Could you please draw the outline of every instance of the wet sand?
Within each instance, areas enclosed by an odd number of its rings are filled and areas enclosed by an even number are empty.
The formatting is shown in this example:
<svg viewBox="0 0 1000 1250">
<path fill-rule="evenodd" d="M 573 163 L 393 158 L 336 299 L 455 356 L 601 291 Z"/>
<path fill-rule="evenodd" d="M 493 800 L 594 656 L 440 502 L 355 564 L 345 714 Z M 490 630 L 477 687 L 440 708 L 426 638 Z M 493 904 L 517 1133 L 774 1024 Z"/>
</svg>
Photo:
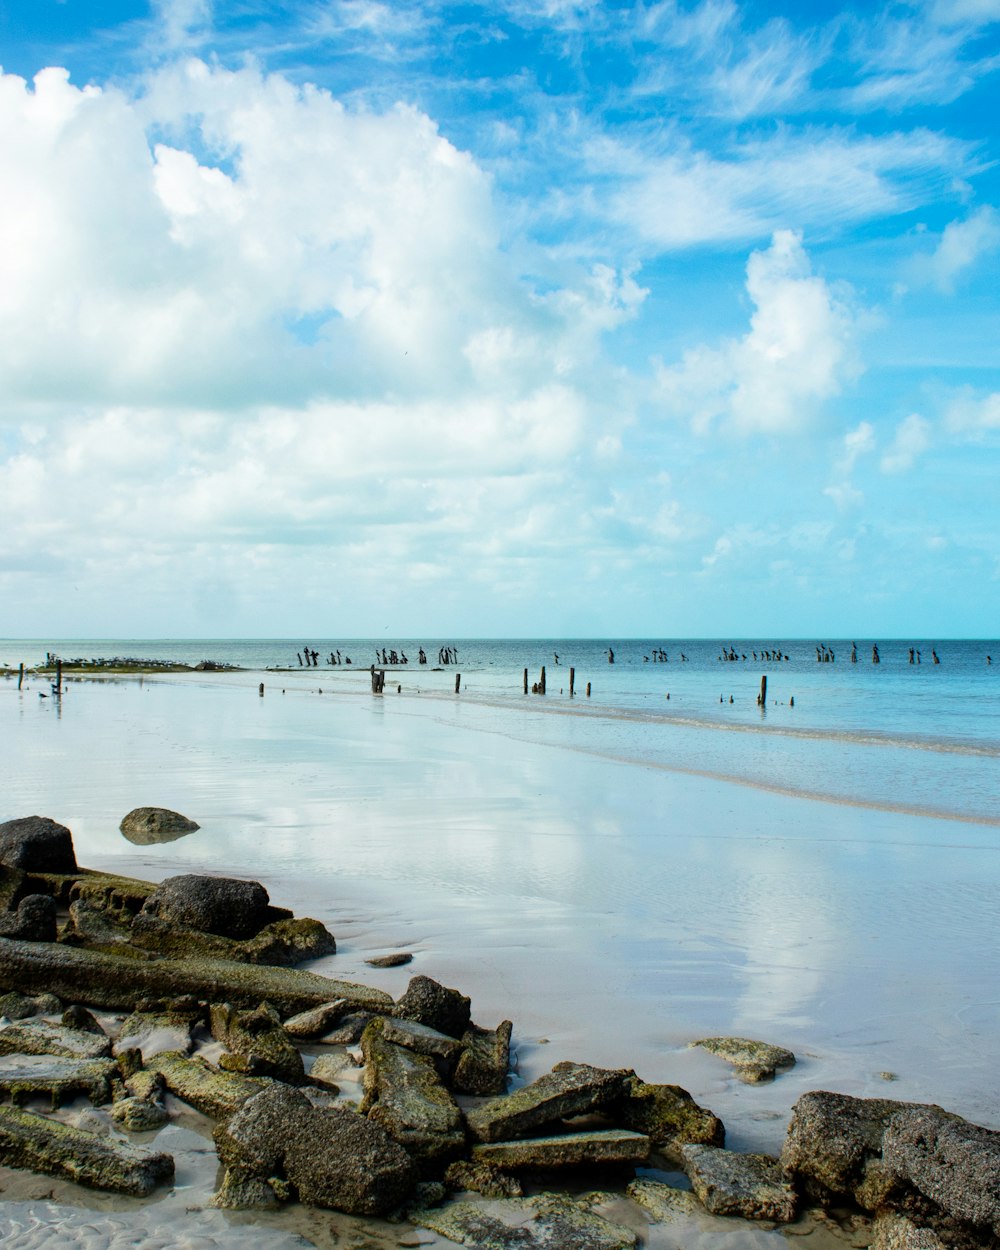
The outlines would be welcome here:
<svg viewBox="0 0 1000 1250">
<path fill-rule="evenodd" d="M 315 967 L 401 993 L 411 975 L 423 972 L 470 994 L 478 1023 L 514 1020 L 519 1080 L 531 1079 L 564 1058 L 636 1069 L 646 1080 L 679 1083 L 723 1118 L 735 1149 L 778 1150 L 792 1103 L 808 1088 L 936 1102 L 988 1127 L 1000 1127 L 997 929 L 1000 867 L 995 828 L 818 802 L 596 757 L 571 742 L 540 746 L 519 735 L 518 711 L 419 698 L 317 697 L 296 689 L 259 699 L 251 678 L 81 686 L 70 691 L 61 715 L 0 693 L 0 716 L 13 724 L 3 818 L 39 812 L 72 827 L 80 863 L 155 879 L 192 870 L 260 878 L 275 902 L 325 921 L 338 938 L 339 953 Z M 749 1035 L 790 1047 L 800 1062 L 770 1085 L 742 1086 L 722 1061 L 688 1046 L 696 1036 Z M 116 831 L 123 813 L 144 804 L 166 805 L 199 821 L 200 831 L 170 844 L 138 849 Z M 76 1211 L 103 1210 L 150 1224 L 156 1206 L 95 1198 L 65 1186 Z M 162 1202 L 163 1217 L 179 1203 L 201 1206 L 215 1181 L 208 1153 L 189 1192 Z M 208 1244 L 224 1244 L 239 1221 L 215 1212 L 197 1217 Z M 375 971 L 364 960 L 400 948 L 416 955 L 408 967 Z M 776 1245 L 778 1235 L 740 1228 L 732 1245 Z M 0 1230 L 17 1205 L 7 1172 Z M 385 1244 L 406 1244 L 414 1230 L 384 1228 Z M 725 1244 L 706 1225 L 685 1243 Z M 274 1229 L 293 1231 L 286 1211 Z M 38 1193 L 58 1188 L 37 1178 Z"/>
</svg>

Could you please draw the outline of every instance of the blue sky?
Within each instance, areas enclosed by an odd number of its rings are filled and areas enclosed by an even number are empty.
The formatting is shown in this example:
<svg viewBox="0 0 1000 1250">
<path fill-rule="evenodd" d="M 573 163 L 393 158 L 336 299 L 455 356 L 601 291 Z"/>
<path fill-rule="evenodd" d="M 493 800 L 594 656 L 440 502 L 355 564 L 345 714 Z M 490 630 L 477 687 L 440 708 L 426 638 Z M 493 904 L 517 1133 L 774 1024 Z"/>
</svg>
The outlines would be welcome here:
<svg viewBox="0 0 1000 1250">
<path fill-rule="evenodd" d="M 0 0 L 0 633 L 10 636 L 426 635 L 995 636 L 1000 618 L 1000 144 L 1000 0 L 934 0 L 899 5 L 505 2 L 489 4 L 234 0 Z"/>
</svg>

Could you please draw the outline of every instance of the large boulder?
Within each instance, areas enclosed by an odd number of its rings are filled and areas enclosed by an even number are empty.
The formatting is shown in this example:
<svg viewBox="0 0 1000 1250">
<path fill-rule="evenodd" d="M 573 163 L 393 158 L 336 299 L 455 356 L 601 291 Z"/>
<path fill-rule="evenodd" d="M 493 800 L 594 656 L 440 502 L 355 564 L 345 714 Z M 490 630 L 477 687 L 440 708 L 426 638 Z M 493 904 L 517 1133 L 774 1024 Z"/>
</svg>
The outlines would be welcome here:
<svg viewBox="0 0 1000 1250">
<path fill-rule="evenodd" d="M 625 1096 L 613 1107 L 612 1117 L 627 1128 L 649 1135 L 657 1149 L 676 1164 L 681 1162 L 680 1149 L 685 1143 L 721 1147 L 725 1146 L 725 1130 L 722 1121 L 709 1110 L 700 1106 L 685 1089 L 679 1086 L 666 1084 L 650 1084 L 631 1074 L 625 1085 Z"/>
<path fill-rule="evenodd" d="M 417 1179 L 416 1167 L 406 1152 L 378 1125 L 350 1110 L 314 1108 L 300 1092 L 277 1084 L 250 1099 L 237 1113 L 214 1131 L 219 1157 L 228 1169 L 230 1191 L 247 1185 L 235 1186 L 234 1181 L 286 1182 L 305 1204 L 366 1216 L 381 1216 L 400 1206 L 413 1192 Z"/>
<path fill-rule="evenodd" d="M 73 873 L 78 871 L 70 829 L 48 818 L 37 815 L 8 821 L 0 825 L 0 864 L 9 868 L 48 873 Z"/>
<path fill-rule="evenodd" d="M 769 1155 L 736 1153 L 722 1148 L 704 1145 L 684 1145 L 679 1150 L 696 1196 L 712 1214 L 788 1223 L 796 1217 L 796 1193 L 783 1177 L 778 1158 Z"/>
<path fill-rule="evenodd" d="M 51 896 L 42 894 L 31 894 L 22 898 L 15 912 L 0 913 L 0 936 L 35 942 L 55 942 L 57 937 L 57 910 L 55 901 Z"/>
<path fill-rule="evenodd" d="M 268 893 L 261 883 L 246 880 L 190 874 L 168 878 L 159 885 L 145 901 L 141 914 L 155 916 L 159 919 L 223 937 L 241 940 L 253 937 L 270 919 Z"/>
</svg>

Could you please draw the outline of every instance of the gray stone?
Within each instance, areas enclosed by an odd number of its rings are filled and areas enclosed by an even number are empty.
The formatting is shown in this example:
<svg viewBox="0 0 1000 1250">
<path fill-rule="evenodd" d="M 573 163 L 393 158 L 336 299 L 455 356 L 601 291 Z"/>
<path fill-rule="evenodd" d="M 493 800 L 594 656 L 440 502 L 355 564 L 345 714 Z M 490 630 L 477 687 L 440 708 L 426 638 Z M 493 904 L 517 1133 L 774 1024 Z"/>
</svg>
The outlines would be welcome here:
<svg viewBox="0 0 1000 1250">
<path fill-rule="evenodd" d="M 0 823 L 0 865 L 33 872 L 54 873 L 73 873 L 78 871 L 70 829 L 46 817 L 31 816 Z"/>
<path fill-rule="evenodd" d="M 419 1162 L 427 1166 L 450 1161 L 463 1151 L 466 1139 L 462 1116 L 450 1094 L 441 1082 L 433 1060 L 385 1040 L 383 1034 L 384 1020 L 376 1019 L 368 1025 L 362 1038 L 362 1049 L 365 1059 L 363 1113 L 380 1125 Z"/>
<path fill-rule="evenodd" d="M 796 1196 L 792 1187 L 784 1180 L 777 1157 L 760 1154 L 742 1154 L 711 1146 L 686 1145 L 681 1147 L 681 1153 L 695 1193 L 707 1210 L 714 1214 L 788 1223 L 795 1218 Z"/>
<path fill-rule="evenodd" d="M 631 1198 L 646 1210 L 654 1222 L 667 1223 L 681 1219 L 689 1218 L 700 1210 L 702 1205 L 691 1191 L 680 1189 L 643 1176 L 629 1183 L 626 1192 Z"/>
<path fill-rule="evenodd" d="M 136 1011 L 123 1021 L 114 1048 L 116 1055 L 127 1049 L 138 1049 L 145 1060 L 163 1052 L 180 1052 L 188 1055 L 193 1047 L 193 1032 L 198 1020 L 197 1014 L 192 1013 Z"/>
<path fill-rule="evenodd" d="M 383 1039 L 440 1061 L 439 1068 L 442 1072 L 450 1073 L 462 1052 L 462 1043 L 456 1039 L 429 1027 L 409 1020 L 387 1017 L 382 1020 L 381 1026 Z"/>
<path fill-rule="evenodd" d="M 317 1038 L 327 1033 L 339 1022 L 347 1007 L 345 1000 L 338 999 L 286 1018 L 283 1023 L 286 1032 L 294 1038 L 309 1039 Z"/>
<path fill-rule="evenodd" d="M 472 1135 L 480 1141 L 491 1142 L 516 1138 L 561 1119 L 597 1111 L 622 1099 L 627 1079 L 633 1074 L 627 1072 L 601 1069 L 582 1064 L 559 1063 L 549 1073 L 529 1085 L 502 1097 L 496 1098 L 468 1113 L 467 1122 Z"/>
<path fill-rule="evenodd" d="M 174 1166 L 172 1156 L 163 1153 L 147 1151 L 110 1138 L 87 1132 L 33 1113 L 10 1107 L 1 1107 L 0 1112 L 0 1155 L 6 1165 L 66 1178 L 92 1187 L 140 1197 L 146 1196 L 160 1183 L 173 1178 Z"/>
<path fill-rule="evenodd" d="M 138 845 L 148 845 L 171 842 L 199 829 L 199 824 L 178 813 L 163 808 L 153 807 L 142 807 L 131 810 L 120 822 L 120 831 L 129 842 Z"/>
<path fill-rule="evenodd" d="M 881 1170 L 882 1138 L 893 1116 L 905 1110 L 915 1109 L 926 1110 L 925 1106 L 886 1099 L 863 1099 L 826 1091 L 811 1091 L 800 1098 L 794 1105 L 781 1156 L 782 1167 L 786 1175 L 803 1195 L 825 1206 L 848 1198 L 873 1211 L 880 1205 L 889 1185 Z"/>
<path fill-rule="evenodd" d="M 285 1178 L 303 1203 L 359 1215 L 380 1216 L 398 1207 L 413 1191 L 418 1176 L 412 1160 L 378 1125 L 348 1110 L 314 1108 L 300 1092 L 277 1085 L 250 1100 L 238 1113 L 216 1129 L 215 1138 L 221 1161 L 240 1177 Z"/>
<path fill-rule="evenodd" d="M 740 1037 L 716 1037 L 695 1041 L 690 1045 L 700 1047 L 722 1058 L 733 1065 L 735 1075 L 745 1083 L 754 1084 L 773 1079 L 777 1070 L 784 1070 L 795 1065 L 795 1056 L 790 1050 L 764 1042 Z"/>
<path fill-rule="evenodd" d="M 222 1185 L 210 1201 L 211 1206 L 222 1209 L 245 1210 L 277 1210 L 288 1195 L 283 1192 L 277 1192 L 278 1188 L 273 1181 L 247 1174 L 238 1169 L 227 1168 L 224 1173 Z"/>
<path fill-rule="evenodd" d="M 873 1223 L 870 1250 L 950 1250 L 934 1230 L 918 1225 L 905 1216 L 892 1212 L 886 1212 L 877 1216 Z"/>
<path fill-rule="evenodd" d="M 62 1012 L 63 1008 L 62 1002 L 53 994 L 30 995 L 12 991 L 0 996 L 0 1016 L 13 1020 L 25 1019 L 37 1015 L 53 1015 Z"/>
<path fill-rule="evenodd" d="M 472 1250 L 628 1250 L 636 1244 L 637 1236 L 632 1230 L 613 1223 L 568 1201 L 543 1204 L 508 1199 L 492 1201 L 488 1209 L 470 1201 L 455 1202 L 437 1210 L 422 1210 L 411 1213 L 410 1220 Z"/>
<path fill-rule="evenodd" d="M 98 1035 L 60 1024 L 54 1024 L 38 1017 L 12 1023 L 0 1029 L 0 1054 L 47 1055 L 81 1059 L 102 1058 L 111 1056 L 112 1041 L 102 1032 Z"/>
<path fill-rule="evenodd" d="M 623 1130 L 612 1129 L 534 1137 L 516 1140 L 476 1144 L 472 1151 L 473 1161 L 501 1169 L 551 1169 L 597 1165 L 608 1166 L 636 1166 L 647 1162 L 650 1152 L 650 1139 L 644 1135 Z"/>
<path fill-rule="evenodd" d="M 365 961 L 368 965 L 377 968 L 391 968 L 405 965 L 411 962 L 413 958 L 412 954 L 408 952 L 396 952 L 387 955 L 371 958 Z"/>
<path fill-rule="evenodd" d="M 334 1028 L 323 1034 L 319 1040 L 326 1044 L 333 1045 L 353 1045 L 360 1041 L 366 1027 L 373 1019 L 380 1018 L 370 1011 L 350 1012 L 342 1017 Z"/>
<path fill-rule="evenodd" d="M 511 1021 L 505 1020 L 494 1030 L 486 1030 L 471 1024 L 462 1037 L 463 1051 L 453 1076 L 453 1088 L 461 1093 L 483 1096 L 499 1095 L 505 1092 L 510 1064 Z"/>
<path fill-rule="evenodd" d="M 111 1101 L 111 1080 L 119 1074 L 115 1064 L 111 1059 L 85 1060 L 43 1055 L 13 1055 L 0 1058 L 0 1089 L 9 1094 L 16 1106 L 38 1096 L 47 1096 L 53 1109 L 84 1092 L 96 1106 Z"/>
<path fill-rule="evenodd" d="M 215 1069 L 203 1059 L 197 1056 L 189 1058 L 179 1053 L 166 1052 L 152 1056 L 147 1065 L 148 1069 L 159 1076 L 169 1092 L 211 1118 L 217 1119 L 233 1114 L 250 1098 L 274 1084 L 270 1080 Z"/>
<path fill-rule="evenodd" d="M 246 939 L 237 939 L 206 932 L 141 911 L 130 924 L 126 937 L 133 946 L 167 956 L 182 957 L 198 956 L 266 965 L 293 966 L 306 960 L 336 953 L 336 939 L 320 922 L 310 918 L 285 918 L 264 924 L 254 935 Z M 79 916 L 73 915 L 76 932 L 85 934 Z M 95 926 L 91 920 L 88 927 L 92 931 Z"/>
<path fill-rule="evenodd" d="M 410 980 L 407 990 L 397 1003 L 394 1014 L 401 1018 L 412 1020 L 455 1038 L 461 1037 L 470 1022 L 470 1000 L 458 990 L 447 988 L 427 976 L 416 976 Z"/>
<path fill-rule="evenodd" d="M 154 1131 L 164 1126 L 170 1118 L 161 1103 L 129 1095 L 113 1103 L 111 1110 L 111 1118 L 123 1128 L 131 1132 L 141 1132 Z"/>
<path fill-rule="evenodd" d="M 344 1052 L 337 1053 L 320 1055 L 316 1057 L 308 1074 L 308 1081 L 321 1088 L 338 1092 L 337 1078 L 347 1071 L 358 1069 L 351 1056 Z"/>
<path fill-rule="evenodd" d="M 265 887 L 256 881 L 190 874 L 169 878 L 158 885 L 145 901 L 141 914 L 152 915 L 162 920 L 231 939 L 243 940 L 253 937 L 269 920 L 269 898 Z"/>
<path fill-rule="evenodd" d="M 55 900 L 48 895 L 32 894 L 22 898 L 18 905 L 16 912 L 0 912 L 0 936 L 35 942 L 55 942 L 57 935 L 57 910 Z"/>
<path fill-rule="evenodd" d="M 489 1198 L 509 1198 L 522 1196 L 523 1190 L 520 1181 L 515 1177 L 481 1162 L 465 1160 L 458 1160 L 448 1165 L 444 1174 L 444 1182 L 451 1190 L 475 1192 Z"/>
<path fill-rule="evenodd" d="M 909 1109 L 892 1117 L 882 1140 L 882 1164 L 887 1173 L 931 1202 L 943 1215 L 968 1226 L 976 1239 L 1000 1238 L 1000 1133 L 973 1124 L 941 1111 Z"/>
<path fill-rule="evenodd" d="M 77 1004 L 72 1004 L 62 1014 L 61 1023 L 64 1027 L 91 1034 L 98 1037 L 107 1037 L 105 1030 L 93 1014 L 87 1009 Z"/>
</svg>

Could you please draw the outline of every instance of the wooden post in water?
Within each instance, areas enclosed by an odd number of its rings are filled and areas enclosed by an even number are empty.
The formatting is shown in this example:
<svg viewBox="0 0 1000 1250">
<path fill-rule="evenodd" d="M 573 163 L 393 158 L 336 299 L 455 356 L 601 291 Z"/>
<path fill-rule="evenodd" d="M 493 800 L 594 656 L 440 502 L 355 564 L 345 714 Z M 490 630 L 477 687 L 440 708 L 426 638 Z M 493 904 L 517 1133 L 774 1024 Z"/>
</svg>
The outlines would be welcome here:
<svg viewBox="0 0 1000 1250">
<path fill-rule="evenodd" d="M 262 697 L 264 696 L 265 687 L 262 681 L 259 685 L 259 696 Z"/>
<path fill-rule="evenodd" d="M 526 667 L 523 671 L 523 689 L 525 694 L 529 693 L 528 692 L 528 670 Z"/>
<path fill-rule="evenodd" d="M 57 695 L 61 695 L 62 673 L 62 663 L 61 659 L 57 659 L 56 666 L 56 675 L 55 692 Z"/>
<path fill-rule="evenodd" d="M 22 689 L 24 673 L 24 665 L 22 661 L 19 666 L 19 670 L 18 689 L 21 690 Z"/>
<path fill-rule="evenodd" d="M 543 695 L 546 693 L 546 670 L 544 665 L 541 669 L 539 687 L 539 693 Z"/>
<path fill-rule="evenodd" d="M 592 683 L 588 682 L 586 688 L 586 697 L 590 699 L 591 693 L 591 684 Z"/>
<path fill-rule="evenodd" d="M 767 678 L 765 674 L 761 679 L 760 693 L 759 693 L 757 701 L 758 705 L 763 707 L 766 706 Z"/>
<path fill-rule="evenodd" d="M 461 674 L 456 673 L 455 684 L 455 692 L 457 695 L 460 691 Z"/>
<path fill-rule="evenodd" d="M 574 696 L 575 672 L 575 668 L 571 666 L 569 676 L 569 694 L 571 698 Z"/>
</svg>

